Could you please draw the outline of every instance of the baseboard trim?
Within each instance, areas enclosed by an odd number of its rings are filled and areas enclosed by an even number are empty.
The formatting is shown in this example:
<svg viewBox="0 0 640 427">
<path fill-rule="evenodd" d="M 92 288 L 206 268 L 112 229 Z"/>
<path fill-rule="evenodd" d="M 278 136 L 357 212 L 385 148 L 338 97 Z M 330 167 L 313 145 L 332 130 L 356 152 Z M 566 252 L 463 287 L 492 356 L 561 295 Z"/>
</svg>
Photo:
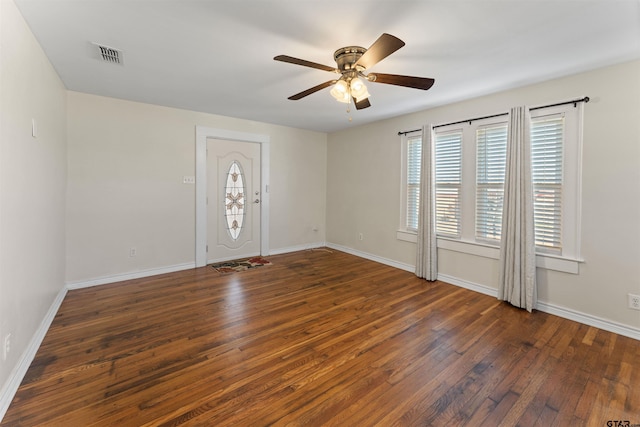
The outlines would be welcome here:
<svg viewBox="0 0 640 427">
<path fill-rule="evenodd" d="M 638 340 L 640 340 L 640 329 L 625 325 L 565 307 L 543 301 L 538 300 L 536 310 L 577 322 Z M 451 276 L 439 274 L 438 280 L 481 293 L 497 298 L 498 293 L 497 289 L 459 279 Z"/>
<path fill-rule="evenodd" d="M 438 273 L 438 280 L 460 287 L 477 292 L 479 293 L 497 298 L 498 293 L 497 289 L 484 285 L 479 284 L 465 280 L 457 278 L 452 276 Z"/>
<path fill-rule="evenodd" d="M 537 310 L 551 314 L 587 325 L 618 334 L 624 336 L 635 339 L 640 341 L 640 328 L 636 328 L 606 319 L 573 310 L 568 308 L 545 302 L 538 301 Z"/>
<path fill-rule="evenodd" d="M 192 262 L 165 267 L 138 271 L 120 274 L 112 276 L 93 279 L 84 281 L 66 283 L 66 288 L 69 290 L 79 289 L 112 283 L 129 280 L 148 277 L 163 274 L 175 272 L 195 268 L 195 263 Z"/>
<path fill-rule="evenodd" d="M 281 248 L 274 249 L 270 249 L 268 255 L 278 255 L 288 253 L 315 249 L 327 246 L 325 242 L 315 242 L 317 243 L 312 243 Z"/>
<path fill-rule="evenodd" d="M 547 302 L 539 300 L 536 307 L 537 310 L 543 312 L 607 331 L 614 333 L 640 341 L 640 329 L 588 314 Z M 411 272 L 415 272 L 415 266 L 399 262 L 340 245 L 331 243 L 327 243 L 327 247 L 342 251 L 357 256 Z M 438 280 L 490 296 L 497 298 L 498 293 L 497 289 L 484 285 L 447 275 L 438 273 Z"/>
<path fill-rule="evenodd" d="M 3 386 L 0 392 L 0 422 L 3 419 L 21 383 L 43 340 L 67 293 L 67 288 L 63 287 L 59 292 L 50 307 L 20 358 L 17 364 L 11 372 L 7 381 Z"/>
<path fill-rule="evenodd" d="M 331 243 L 327 243 L 326 246 L 330 248 L 351 254 L 356 256 L 374 261 L 400 269 L 414 273 L 415 271 L 415 266 L 403 263 L 386 258 L 375 255 L 362 251 L 351 248 L 337 244 Z"/>
</svg>

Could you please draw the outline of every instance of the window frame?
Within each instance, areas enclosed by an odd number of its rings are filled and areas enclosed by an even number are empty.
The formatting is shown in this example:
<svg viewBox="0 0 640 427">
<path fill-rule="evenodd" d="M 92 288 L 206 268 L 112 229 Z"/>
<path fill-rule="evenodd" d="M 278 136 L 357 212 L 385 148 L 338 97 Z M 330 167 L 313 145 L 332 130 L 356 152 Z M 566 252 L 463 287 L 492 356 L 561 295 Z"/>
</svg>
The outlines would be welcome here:
<svg viewBox="0 0 640 427">
<path fill-rule="evenodd" d="M 481 247 L 498 248 L 500 244 L 499 240 L 482 239 L 476 236 L 476 211 L 477 185 L 476 181 L 477 173 L 477 143 L 476 138 L 478 129 L 496 127 L 508 125 L 508 114 L 489 117 L 475 120 L 462 124 L 457 123 L 436 127 L 436 133 L 462 132 L 462 177 L 460 201 L 460 235 L 455 237 L 438 234 L 437 238 L 477 245 Z"/>
<path fill-rule="evenodd" d="M 488 181 L 480 183 L 478 171 L 479 163 L 479 132 L 494 129 L 500 129 L 504 128 L 504 158 L 502 159 L 503 167 L 506 165 L 506 146 L 508 143 L 508 121 L 493 121 L 490 123 L 480 124 L 474 128 L 474 140 L 475 150 L 474 154 L 475 166 L 474 174 L 475 184 L 474 193 L 475 191 L 474 210 L 474 237 L 475 241 L 480 242 L 494 246 L 500 246 L 500 238 L 491 237 L 486 234 L 482 234 L 479 229 L 480 216 L 479 212 L 480 202 L 479 204 L 480 189 L 492 190 L 496 193 L 499 189 L 502 193 L 501 198 L 504 202 L 504 184 L 505 170 L 502 171 L 502 182 Z M 500 206 L 500 221 L 495 221 L 500 228 L 497 234 L 501 235 L 502 206 Z M 490 172 L 485 172 L 485 175 L 490 175 Z M 485 215 L 488 221 L 490 215 Z M 487 221 L 485 228 L 488 226 Z M 486 163 L 490 163 L 488 160 Z"/>
<path fill-rule="evenodd" d="M 546 250 L 536 245 L 536 253 L 582 261 L 580 252 L 581 242 L 581 232 L 582 162 L 584 102 L 575 104 L 571 104 L 542 108 L 531 111 L 532 120 L 542 117 L 560 115 L 564 116 L 564 130 L 562 168 L 562 190 L 561 239 L 562 245 L 561 254 L 554 250 Z"/>
<path fill-rule="evenodd" d="M 417 232 L 417 228 L 412 230 L 408 223 L 408 198 L 408 185 L 409 187 L 408 179 L 409 175 L 408 166 L 408 156 L 409 152 L 408 145 L 411 139 L 419 138 L 422 140 L 422 131 L 413 131 L 402 135 L 401 142 L 401 184 L 400 186 L 401 202 L 400 216 L 398 232 L 414 236 Z M 421 160 L 417 165 L 420 169 Z M 413 239 L 415 243 L 415 236 Z M 409 237 L 404 237 L 407 238 L 412 239 Z"/>
</svg>

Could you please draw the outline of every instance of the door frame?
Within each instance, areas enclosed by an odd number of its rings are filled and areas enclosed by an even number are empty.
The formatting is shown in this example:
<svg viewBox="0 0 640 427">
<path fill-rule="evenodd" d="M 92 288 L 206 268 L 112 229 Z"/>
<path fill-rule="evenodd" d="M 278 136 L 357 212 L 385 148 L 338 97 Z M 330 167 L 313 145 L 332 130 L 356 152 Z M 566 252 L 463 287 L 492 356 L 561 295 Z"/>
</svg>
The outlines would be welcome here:
<svg viewBox="0 0 640 427">
<path fill-rule="evenodd" d="M 261 192 L 260 215 L 260 253 L 264 256 L 269 255 L 269 187 L 268 183 L 269 171 L 269 149 L 270 139 L 269 135 L 240 132 L 197 125 L 196 130 L 196 180 L 195 184 L 196 200 L 195 231 L 195 267 L 205 267 L 207 263 L 207 139 L 256 143 L 260 143 L 260 157 L 261 175 L 260 180 Z"/>
</svg>

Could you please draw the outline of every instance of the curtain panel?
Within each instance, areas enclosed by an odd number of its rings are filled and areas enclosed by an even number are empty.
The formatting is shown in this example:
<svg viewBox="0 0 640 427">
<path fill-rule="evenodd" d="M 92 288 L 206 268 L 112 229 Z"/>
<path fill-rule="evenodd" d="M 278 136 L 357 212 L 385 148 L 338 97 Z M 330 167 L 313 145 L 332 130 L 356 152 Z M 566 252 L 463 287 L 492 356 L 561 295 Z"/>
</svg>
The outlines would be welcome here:
<svg viewBox="0 0 640 427">
<path fill-rule="evenodd" d="M 517 307 L 524 308 L 530 312 L 536 307 L 537 297 L 533 196 L 530 133 L 530 113 L 527 107 L 515 107 L 510 110 L 509 126 L 507 146 L 500 254 L 500 267 L 498 299 L 506 301 Z"/>
<path fill-rule="evenodd" d="M 435 150 L 434 146 L 435 142 L 433 127 L 432 125 L 425 125 L 422 130 L 422 143 L 421 176 L 419 199 L 419 211 L 417 237 L 417 248 L 416 275 L 429 281 L 435 281 L 437 278 L 437 249 L 435 215 Z"/>
</svg>

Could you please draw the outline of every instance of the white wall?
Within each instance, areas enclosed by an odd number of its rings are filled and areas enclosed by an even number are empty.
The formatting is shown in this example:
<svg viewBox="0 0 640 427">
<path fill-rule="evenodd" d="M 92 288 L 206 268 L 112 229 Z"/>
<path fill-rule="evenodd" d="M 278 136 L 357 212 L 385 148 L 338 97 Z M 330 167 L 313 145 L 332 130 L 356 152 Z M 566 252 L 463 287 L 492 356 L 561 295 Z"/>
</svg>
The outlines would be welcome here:
<svg viewBox="0 0 640 427">
<path fill-rule="evenodd" d="M 512 105 L 541 105 L 587 96 L 592 100 L 585 106 L 584 123 L 582 217 L 582 255 L 585 260 L 578 275 L 538 269 L 539 299 L 549 304 L 640 330 L 640 312 L 627 309 L 627 293 L 640 294 L 640 120 L 640 61 L 634 61 L 543 83 L 495 94 L 330 134 L 328 147 L 327 222 L 327 242 L 410 266 L 415 265 L 415 244 L 396 239 L 400 213 L 400 138 L 397 131 L 416 129 L 427 123 L 443 123 L 507 111 Z M 496 260 L 439 248 L 439 273 L 475 284 L 497 289 L 498 265 Z M 364 240 L 358 240 L 358 233 L 363 233 Z"/>
<path fill-rule="evenodd" d="M 66 109 L 66 90 L 24 21 L 12 0 L 0 0 L 0 342 L 7 334 L 11 333 L 11 349 L 5 362 L 0 355 L 0 398 L 6 395 L 8 384 L 35 333 L 56 298 L 64 288 L 65 264 Z M 36 119 L 38 138 L 31 136 L 32 119 Z M 0 399 L 0 418 L 4 402 Z"/>
<path fill-rule="evenodd" d="M 272 252 L 311 246 L 325 242 L 326 134 L 213 115 L 120 100 L 73 92 L 68 92 L 68 164 L 67 229 L 67 282 L 76 285 L 101 279 L 193 264 L 195 255 L 195 186 L 182 184 L 183 176 L 195 175 L 195 125 L 270 136 L 270 248 Z M 129 257 L 130 247 L 137 247 L 137 256 Z M 314 226 L 320 227 L 316 233 L 312 230 Z"/>
</svg>

